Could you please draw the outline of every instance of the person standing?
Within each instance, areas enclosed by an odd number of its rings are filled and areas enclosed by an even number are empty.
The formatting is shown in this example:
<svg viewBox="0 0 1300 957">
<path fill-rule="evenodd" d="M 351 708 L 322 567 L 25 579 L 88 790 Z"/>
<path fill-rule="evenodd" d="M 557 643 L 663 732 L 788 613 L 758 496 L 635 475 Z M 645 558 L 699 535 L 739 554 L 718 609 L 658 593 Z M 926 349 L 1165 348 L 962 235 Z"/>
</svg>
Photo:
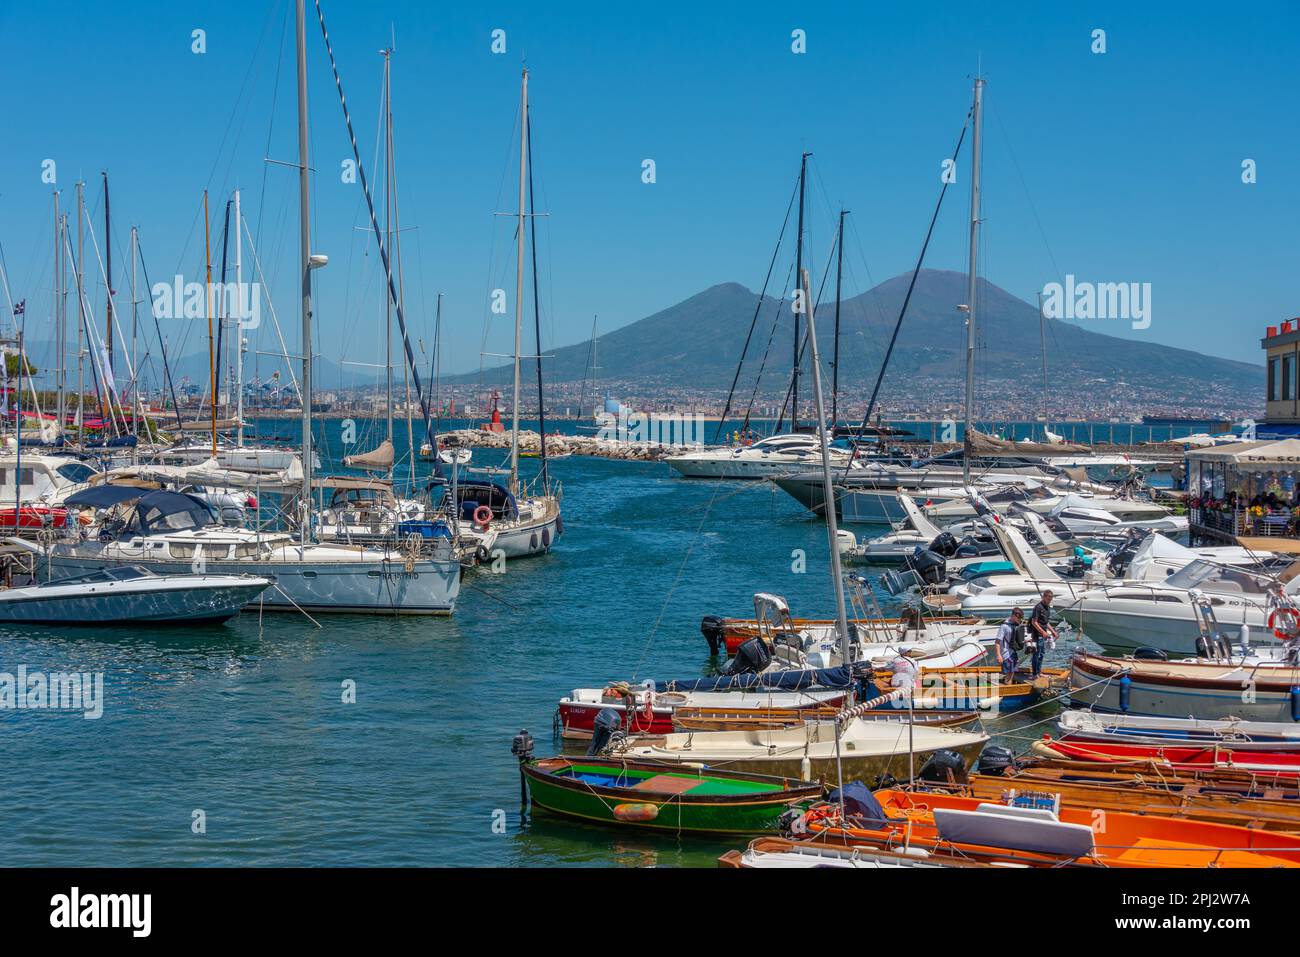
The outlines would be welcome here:
<svg viewBox="0 0 1300 957">
<path fill-rule="evenodd" d="M 1042 593 L 1040 601 L 1032 610 L 1028 623 L 1029 637 L 1033 644 L 1032 657 L 1032 677 L 1037 679 L 1041 674 L 1044 655 L 1050 646 L 1054 646 L 1058 633 L 1051 623 L 1051 606 L 1054 596 L 1052 590 L 1047 590 Z"/>
<path fill-rule="evenodd" d="M 1020 608 L 1014 608 L 1009 616 L 1001 625 L 995 639 L 995 649 L 1003 680 L 1008 683 L 1012 681 L 1017 669 L 1019 652 L 1024 648 L 1024 635 L 1023 612 Z"/>
</svg>

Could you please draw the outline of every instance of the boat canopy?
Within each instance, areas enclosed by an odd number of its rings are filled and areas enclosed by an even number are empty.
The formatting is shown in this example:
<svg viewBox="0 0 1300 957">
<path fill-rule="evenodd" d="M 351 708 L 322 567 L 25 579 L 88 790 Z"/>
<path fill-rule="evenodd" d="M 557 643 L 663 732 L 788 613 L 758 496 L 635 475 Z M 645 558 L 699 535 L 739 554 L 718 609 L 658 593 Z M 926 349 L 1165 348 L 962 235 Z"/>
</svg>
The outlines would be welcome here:
<svg viewBox="0 0 1300 957">
<path fill-rule="evenodd" d="M 69 496 L 65 501 L 66 506 L 81 508 L 87 507 L 98 508 L 108 508 L 141 497 L 146 491 L 138 487 L 121 485 L 103 484 L 83 489 Z"/>
<path fill-rule="evenodd" d="M 853 678 L 850 668 L 844 665 L 833 668 L 752 673 L 660 682 L 655 682 L 655 692 L 686 691 L 721 691 L 755 689 L 775 691 L 789 691 L 813 688 L 844 688 L 852 686 Z"/>
<path fill-rule="evenodd" d="M 147 493 L 141 496 L 134 513 L 127 526 L 128 531 L 135 531 L 145 536 L 200 529 L 216 523 L 216 519 L 208 506 L 198 499 L 185 494 L 161 490 Z"/>
<path fill-rule="evenodd" d="M 518 514 L 517 504 L 514 496 L 503 486 L 492 482 L 461 479 L 457 485 L 456 494 L 461 515 L 464 519 L 472 518 L 474 512 L 478 507 L 486 506 L 492 511 L 494 519 L 512 518 Z M 448 494 L 451 487 L 447 486 Z"/>
</svg>

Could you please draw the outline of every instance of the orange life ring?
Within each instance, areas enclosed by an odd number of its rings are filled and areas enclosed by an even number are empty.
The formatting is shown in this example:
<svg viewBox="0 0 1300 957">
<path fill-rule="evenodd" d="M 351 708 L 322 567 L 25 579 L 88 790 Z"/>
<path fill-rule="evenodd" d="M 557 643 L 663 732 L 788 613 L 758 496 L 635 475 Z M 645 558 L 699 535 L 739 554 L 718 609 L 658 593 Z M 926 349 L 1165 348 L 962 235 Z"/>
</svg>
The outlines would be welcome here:
<svg viewBox="0 0 1300 957">
<path fill-rule="evenodd" d="M 473 514 L 474 523 L 480 526 L 482 530 L 486 531 L 489 527 L 493 514 L 491 508 L 485 505 L 480 505 Z"/>
<path fill-rule="evenodd" d="M 1286 607 L 1281 607 L 1273 610 L 1268 619 L 1268 627 L 1278 639 L 1287 640 L 1297 637 L 1300 633 L 1300 614 L 1294 608 Z M 1277 623 L 1279 617 L 1283 617 L 1288 621 L 1285 627 Z"/>
</svg>

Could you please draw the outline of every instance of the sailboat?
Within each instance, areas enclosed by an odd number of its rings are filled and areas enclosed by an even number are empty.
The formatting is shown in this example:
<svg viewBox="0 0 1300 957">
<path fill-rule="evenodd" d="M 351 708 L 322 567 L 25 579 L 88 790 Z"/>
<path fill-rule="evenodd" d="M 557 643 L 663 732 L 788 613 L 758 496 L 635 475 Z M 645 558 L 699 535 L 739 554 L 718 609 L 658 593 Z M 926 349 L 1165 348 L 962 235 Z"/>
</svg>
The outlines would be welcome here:
<svg viewBox="0 0 1300 957">
<path fill-rule="evenodd" d="M 296 19 L 300 270 L 302 334 L 302 447 L 300 484 L 295 488 L 298 520 L 296 542 L 289 534 L 220 526 L 206 505 L 182 493 L 109 485 L 70 498 L 68 503 L 99 509 L 106 518 L 95 537 L 38 546 L 49 574 L 83 574 L 124 564 L 139 565 L 160 573 L 200 568 L 219 574 L 253 573 L 275 580 L 261 600 L 267 610 L 306 610 L 310 612 L 429 615 L 453 613 L 460 589 L 461 568 L 448 538 L 406 539 L 400 546 L 366 547 L 320 544 L 314 540 L 312 514 L 315 457 L 312 424 L 312 271 L 327 264 L 327 256 L 311 253 L 305 0 L 296 0 Z M 367 185 L 365 196 L 405 340 L 405 319 Z M 331 48 L 325 40 L 347 125 L 351 124 Z M 355 156 L 364 186 L 364 172 L 358 152 Z M 408 339 L 404 342 L 409 363 L 412 355 Z"/>
<path fill-rule="evenodd" d="M 489 479 L 469 479 L 460 481 L 450 502 L 462 519 L 472 520 L 485 530 L 490 528 L 498 534 L 492 552 L 508 559 L 547 553 L 563 532 L 559 486 L 551 481 L 547 466 L 545 424 L 545 403 L 542 387 L 540 348 L 540 304 L 537 293 L 535 212 L 532 205 L 530 117 L 528 107 L 528 71 L 524 69 L 521 86 L 519 186 L 516 237 L 517 267 L 513 367 L 513 387 L 509 481 L 507 488 Z M 534 318 L 538 345 L 537 370 L 541 444 L 540 473 L 531 488 L 521 483 L 519 473 L 519 420 L 521 389 L 521 360 L 525 266 L 524 261 L 526 222 L 532 220 Z"/>
</svg>

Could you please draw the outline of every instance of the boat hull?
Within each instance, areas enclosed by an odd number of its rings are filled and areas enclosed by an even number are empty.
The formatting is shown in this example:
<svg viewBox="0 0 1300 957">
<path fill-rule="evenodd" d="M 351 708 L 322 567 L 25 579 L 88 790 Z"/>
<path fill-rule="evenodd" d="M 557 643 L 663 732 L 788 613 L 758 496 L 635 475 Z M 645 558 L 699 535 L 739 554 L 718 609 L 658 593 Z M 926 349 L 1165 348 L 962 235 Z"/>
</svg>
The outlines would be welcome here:
<svg viewBox="0 0 1300 957">
<path fill-rule="evenodd" d="M 790 805 L 817 799 L 824 792 L 820 785 L 788 780 L 754 779 L 728 771 L 711 773 L 703 769 L 686 769 L 604 759 L 568 759 L 561 761 L 544 761 L 522 766 L 532 804 L 555 814 L 604 824 L 644 829 L 711 834 L 751 834 L 777 831 L 779 817 Z M 578 779 L 548 772 L 548 767 L 579 773 Z M 655 789 L 655 782 L 667 782 Z"/>
<path fill-rule="evenodd" d="M 80 596 L 58 596 L 0 600 L 0 622 L 11 623 L 93 625 L 137 623 L 164 623 L 187 624 L 224 621 L 238 613 L 246 603 L 254 599 L 267 588 L 264 581 L 236 586 L 180 589 L 168 588 L 117 592 L 108 587 Z"/>
<path fill-rule="evenodd" d="M 1128 673 L 1126 684 L 1122 681 L 1118 667 L 1075 658 L 1071 665 L 1069 698 L 1072 705 L 1110 713 L 1212 720 L 1235 718 L 1263 722 L 1293 722 L 1293 696 L 1290 689 L 1264 687 L 1258 677 L 1252 681 L 1250 669 L 1244 667 L 1238 680 L 1170 682 L 1153 680 Z"/>
<path fill-rule="evenodd" d="M 273 585 L 245 607 L 250 610 L 403 615 L 452 615 L 459 592 L 461 567 L 458 562 L 422 560 L 413 563 L 410 572 L 401 560 L 377 562 L 335 562 L 233 561 L 207 560 L 203 571 L 215 575 L 253 574 L 273 580 Z M 50 578 L 72 577 L 126 564 L 141 565 L 160 575 L 193 573 L 190 563 L 178 561 L 157 561 L 133 558 L 125 561 L 53 552 L 44 561 Z"/>
</svg>

